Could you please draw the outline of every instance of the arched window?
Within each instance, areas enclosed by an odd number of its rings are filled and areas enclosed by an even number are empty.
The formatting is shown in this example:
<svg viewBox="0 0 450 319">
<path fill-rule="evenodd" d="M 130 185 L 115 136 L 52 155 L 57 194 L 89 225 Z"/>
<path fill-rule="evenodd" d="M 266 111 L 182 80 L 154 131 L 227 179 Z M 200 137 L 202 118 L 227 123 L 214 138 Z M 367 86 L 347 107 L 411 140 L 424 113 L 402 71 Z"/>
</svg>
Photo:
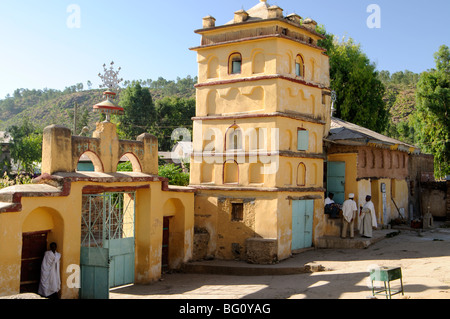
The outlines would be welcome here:
<svg viewBox="0 0 450 319">
<path fill-rule="evenodd" d="M 306 167 L 304 163 L 300 163 L 297 169 L 297 186 L 305 186 L 306 184 Z"/>
<path fill-rule="evenodd" d="M 242 140 L 243 136 L 242 131 L 239 126 L 235 125 L 233 125 L 227 130 L 225 138 L 226 138 L 225 143 L 226 150 L 242 150 Z"/>
<path fill-rule="evenodd" d="M 297 55 L 295 63 L 295 67 L 296 75 L 300 77 L 304 77 L 304 61 L 301 55 Z"/>
<path fill-rule="evenodd" d="M 242 65 L 242 57 L 240 53 L 234 53 L 230 55 L 229 60 L 229 67 L 228 65 L 229 74 L 239 74 L 241 73 Z"/>
</svg>

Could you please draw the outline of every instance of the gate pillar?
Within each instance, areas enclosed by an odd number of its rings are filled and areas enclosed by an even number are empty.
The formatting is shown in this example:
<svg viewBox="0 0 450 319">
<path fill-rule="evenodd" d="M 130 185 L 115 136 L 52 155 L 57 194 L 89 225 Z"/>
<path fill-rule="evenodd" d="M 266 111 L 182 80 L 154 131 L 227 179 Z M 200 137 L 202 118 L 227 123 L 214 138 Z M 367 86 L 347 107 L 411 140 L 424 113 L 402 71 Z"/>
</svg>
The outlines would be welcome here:
<svg viewBox="0 0 450 319">
<path fill-rule="evenodd" d="M 45 128 L 43 132 L 42 166 L 42 173 L 52 174 L 56 172 L 74 172 L 75 168 L 72 165 L 72 161 L 67 159 L 72 159 L 72 135 L 70 129 L 56 125 L 52 125 Z"/>
</svg>

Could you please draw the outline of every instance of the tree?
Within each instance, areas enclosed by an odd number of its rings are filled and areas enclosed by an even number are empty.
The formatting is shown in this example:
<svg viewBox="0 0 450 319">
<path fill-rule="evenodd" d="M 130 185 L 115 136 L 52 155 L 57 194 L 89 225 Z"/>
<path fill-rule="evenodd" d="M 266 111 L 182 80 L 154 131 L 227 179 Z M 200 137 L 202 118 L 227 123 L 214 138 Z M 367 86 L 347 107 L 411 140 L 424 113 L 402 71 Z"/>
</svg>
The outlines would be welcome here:
<svg viewBox="0 0 450 319">
<path fill-rule="evenodd" d="M 162 177 L 168 178 L 169 182 L 170 185 L 185 186 L 189 185 L 189 174 L 182 171 L 182 168 L 172 163 L 173 164 L 168 164 L 160 166 L 159 165 L 158 175 Z"/>
<path fill-rule="evenodd" d="M 152 98 L 148 88 L 143 88 L 138 81 L 133 81 L 130 86 L 123 90 L 120 96 L 120 101 L 119 105 L 124 108 L 124 115 L 119 117 L 118 129 L 123 138 L 131 139 L 135 139 L 143 133 L 151 133 L 152 124 L 156 118 L 156 113 Z"/>
<path fill-rule="evenodd" d="M 415 128 L 417 132 L 418 142 L 423 151 L 432 153 L 435 158 L 435 177 L 442 178 L 450 174 L 450 167 L 449 163 L 450 155 L 450 123 L 449 119 L 450 97 L 450 51 L 448 47 L 443 45 L 435 55 L 436 69 L 421 74 L 416 93 L 416 111 L 414 115 Z"/>
<path fill-rule="evenodd" d="M 195 115 L 195 99 L 190 99 L 174 97 L 166 97 L 156 102 L 156 106 L 157 120 L 154 124 L 153 131 L 159 142 L 159 149 L 162 151 L 170 151 L 177 141 L 171 140 L 172 132 L 178 128 L 187 128 L 192 136 L 192 122 L 191 118 Z M 186 139 L 188 137 L 184 136 L 182 137 Z"/>
<path fill-rule="evenodd" d="M 383 98 L 385 90 L 383 83 L 379 80 L 375 65 L 371 63 L 369 59 L 362 51 L 359 45 L 354 42 L 351 38 L 340 42 L 335 40 L 333 35 L 325 35 L 326 39 L 321 41 L 319 45 L 327 49 L 327 53 L 330 57 L 330 80 L 332 90 L 336 91 L 337 96 L 335 116 L 342 119 L 378 132 L 382 132 L 385 129 L 388 122 L 388 113 Z"/>
<path fill-rule="evenodd" d="M 8 134 L 12 137 L 12 142 L 10 145 L 10 151 L 12 160 L 18 165 L 18 170 L 22 170 L 28 173 L 33 174 L 36 167 L 36 164 L 41 162 L 42 154 L 42 133 L 38 131 L 36 127 L 25 117 L 19 126 L 13 125 L 7 129 Z"/>
</svg>

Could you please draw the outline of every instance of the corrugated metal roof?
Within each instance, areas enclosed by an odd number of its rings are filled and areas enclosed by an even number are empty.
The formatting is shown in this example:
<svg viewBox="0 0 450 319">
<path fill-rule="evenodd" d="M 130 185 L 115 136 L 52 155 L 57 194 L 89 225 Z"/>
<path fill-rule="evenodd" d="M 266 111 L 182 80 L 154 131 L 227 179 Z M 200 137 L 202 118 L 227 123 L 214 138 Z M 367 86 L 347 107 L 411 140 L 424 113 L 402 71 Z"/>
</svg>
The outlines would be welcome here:
<svg viewBox="0 0 450 319">
<path fill-rule="evenodd" d="M 364 144 L 371 143 L 378 143 L 386 145 L 391 146 L 399 145 L 409 149 L 411 148 L 418 149 L 417 147 L 392 138 L 386 136 L 363 127 L 337 118 L 331 118 L 331 127 L 329 137 L 328 135 L 327 140 L 334 141 L 349 141 L 347 140 L 363 142 Z"/>
</svg>

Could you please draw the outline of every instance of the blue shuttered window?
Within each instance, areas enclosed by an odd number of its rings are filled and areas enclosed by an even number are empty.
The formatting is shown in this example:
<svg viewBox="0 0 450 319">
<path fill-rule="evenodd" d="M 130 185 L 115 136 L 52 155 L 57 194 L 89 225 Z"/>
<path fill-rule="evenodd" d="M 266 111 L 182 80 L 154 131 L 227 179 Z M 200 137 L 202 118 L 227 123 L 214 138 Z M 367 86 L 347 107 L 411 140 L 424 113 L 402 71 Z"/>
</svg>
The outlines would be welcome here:
<svg viewBox="0 0 450 319">
<path fill-rule="evenodd" d="M 298 130 L 298 143 L 297 150 L 300 151 L 306 151 L 308 150 L 309 142 L 309 132 L 305 130 Z"/>
</svg>

